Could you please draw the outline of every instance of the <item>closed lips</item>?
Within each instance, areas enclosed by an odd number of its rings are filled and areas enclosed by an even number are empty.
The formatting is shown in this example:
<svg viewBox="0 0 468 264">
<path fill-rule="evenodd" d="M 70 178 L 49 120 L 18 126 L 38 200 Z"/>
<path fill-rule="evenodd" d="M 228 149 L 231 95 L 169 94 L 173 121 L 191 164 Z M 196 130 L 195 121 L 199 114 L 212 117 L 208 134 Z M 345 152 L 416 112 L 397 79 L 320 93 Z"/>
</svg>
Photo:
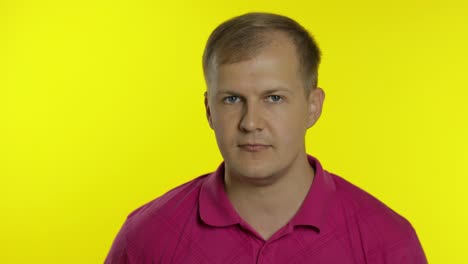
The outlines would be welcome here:
<svg viewBox="0 0 468 264">
<path fill-rule="evenodd" d="M 239 145 L 240 148 L 249 152 L 255 152 L 267 149 L 267 148 L 271 146 L 268 145 L 258 144 L 242 144 L 244 145 Z"/>
</svg>

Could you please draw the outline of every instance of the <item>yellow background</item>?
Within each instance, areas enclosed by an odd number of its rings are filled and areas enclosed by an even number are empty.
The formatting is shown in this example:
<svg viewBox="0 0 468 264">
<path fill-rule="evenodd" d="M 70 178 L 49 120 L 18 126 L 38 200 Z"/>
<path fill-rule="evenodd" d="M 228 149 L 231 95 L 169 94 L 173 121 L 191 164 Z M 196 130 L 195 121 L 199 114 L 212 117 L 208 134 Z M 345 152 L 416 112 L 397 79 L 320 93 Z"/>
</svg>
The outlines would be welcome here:
<svg viewBox="0 0 468 264">
<path fill-rule="evenodd" d="M 0 0 L 0 263 L 102 263 L 128 212 L 182 183 L 215 169 L 221 161 L 213 133 L 207 125 L 203 105 L 204 85 L 200 58 L 208 35 L 222 21 L 248 11 L 276 12 L 292 17 L 309 29 L 316 38 L 324 53 L 318 82 L 326 93 L 324 112 L 317 125 L 309 131 L 307 139 L 308 152 L 318 158 L 326 169 L 347 179 L 371 193 L 411 221 L 418 233 L 430 263 L 468 263 L 467 165 L 468 43 L 468 2 L 463 0 L 325 1 L 139 1 L 66 1 L 52 0 L 30 1 Z"/>
</svg>

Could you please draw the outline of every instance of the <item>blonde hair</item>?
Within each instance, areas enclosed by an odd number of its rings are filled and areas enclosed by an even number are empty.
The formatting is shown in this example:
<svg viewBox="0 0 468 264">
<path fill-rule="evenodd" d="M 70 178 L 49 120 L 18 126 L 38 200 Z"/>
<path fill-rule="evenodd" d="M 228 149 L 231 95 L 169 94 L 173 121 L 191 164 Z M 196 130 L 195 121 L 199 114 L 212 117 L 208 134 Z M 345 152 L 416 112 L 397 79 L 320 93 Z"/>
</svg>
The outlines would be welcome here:
<svg viewBox="0 0 468 264">
<path fill-rule="evenodd" d="M 290 18 L 282 15 L 267 13 L 253 12 L 255 13 L 247 13 L 230 19 L 219 25 L 211 34 L 206 44 L 203 56 L 203 69 L 206 82 L 208 87 L 212 80 L 212 76 L 220 65 L 234 63 L 250 59 L 254 57 L 261 49 L 272 42 L 271 32 L 283 32 L 290 38 L 295 46 L 300 65 L 300 70 L 304 80 L 304 86 L 307 93 L 311 90 L 317 87 L 318 71 L 321 55 L 320 49 L 309 32 L 297 22 Z"/>
</svg>

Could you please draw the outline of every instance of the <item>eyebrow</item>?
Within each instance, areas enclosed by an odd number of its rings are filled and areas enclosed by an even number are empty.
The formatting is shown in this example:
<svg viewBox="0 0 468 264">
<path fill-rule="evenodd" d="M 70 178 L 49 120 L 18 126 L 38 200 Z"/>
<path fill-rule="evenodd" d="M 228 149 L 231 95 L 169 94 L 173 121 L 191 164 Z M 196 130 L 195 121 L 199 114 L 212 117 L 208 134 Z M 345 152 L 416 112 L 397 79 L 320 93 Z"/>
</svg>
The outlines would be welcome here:
<svg viewBox="0 0 468 264">
<path fill-rule="evenodd" d="M 278 93 L 279 92 L 285 92 L 290 94 L 294 93 L 293 92 L 287 89 L 280 87 L 276 88 L 275 88 L 264 91 L 261 93 L 262 95 Z M 226 90 L 222 90 L 216 93 L 219 95 L 222 94 L 229 94 L 237 96 L 242 96 L 241 94 L 235 91 Z"/>
</svg>

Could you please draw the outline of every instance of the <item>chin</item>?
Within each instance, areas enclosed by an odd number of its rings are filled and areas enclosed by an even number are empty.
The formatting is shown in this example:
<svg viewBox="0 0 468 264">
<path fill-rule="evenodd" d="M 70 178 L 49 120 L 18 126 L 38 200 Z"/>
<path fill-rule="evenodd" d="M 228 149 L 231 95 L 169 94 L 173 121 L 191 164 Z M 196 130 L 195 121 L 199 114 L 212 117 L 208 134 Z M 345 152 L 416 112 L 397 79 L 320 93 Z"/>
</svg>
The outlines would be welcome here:
<svg viewBox="0 0 468 264">
<path fill-rule="evenodd" d="M 274 175 L 275 169 L 270 165 L 264 164 L 266 163 L 260 164 L 247 164 L 241 162 L 232 167 L 232 169 L 239 178 L 249 181 L 256 181 L 260 182 L 264 181 L 268 182 L 272 180 Z"/>
</svg>

